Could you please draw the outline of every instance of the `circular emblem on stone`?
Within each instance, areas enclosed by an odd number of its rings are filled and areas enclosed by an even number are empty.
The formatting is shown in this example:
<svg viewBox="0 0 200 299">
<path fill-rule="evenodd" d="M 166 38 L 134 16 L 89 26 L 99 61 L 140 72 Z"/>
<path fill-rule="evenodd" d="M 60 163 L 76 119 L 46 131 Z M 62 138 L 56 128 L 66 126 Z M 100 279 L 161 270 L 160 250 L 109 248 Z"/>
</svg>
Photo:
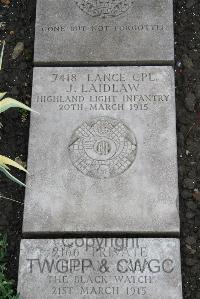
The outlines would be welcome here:
<svg viewBox="0 0 200 299">
<path fill-rule="evenodd" d="M 79 8 L 87 14 L 93 17 L 100 17 L 104 18 L 109 17 L 115 17 L 120 15 L 128 11 L 130 8 L 133 2 L 133 0 L 75 0 L 75 1 Z"/>
<path fill-rule="evenodd" d="M 73 164 L 78 170 L 84 174 L 94 178 L 105 178 L 114 177 L 123 173 L 131 166 L 135 159 L 137 150 L 137 142 L 134 133 L 120 120 L 106 117 L 102 117 L 85 122 L 73 132 L 68 149 L 69 150 L 70 158 Z"/>
</svg>

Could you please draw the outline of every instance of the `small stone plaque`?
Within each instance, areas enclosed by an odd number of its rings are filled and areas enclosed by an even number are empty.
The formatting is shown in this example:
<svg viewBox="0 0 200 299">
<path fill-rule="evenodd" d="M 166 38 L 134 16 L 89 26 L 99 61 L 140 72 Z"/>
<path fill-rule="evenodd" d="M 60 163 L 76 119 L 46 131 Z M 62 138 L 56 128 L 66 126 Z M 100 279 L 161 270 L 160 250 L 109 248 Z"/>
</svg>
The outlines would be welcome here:
<svg viewBox="0 0 200 299">
<path fill-rule="evenodd" d="M 40 112 L 40 116 L 34 113 L 31 118 L 29 148 L 27 189 L 25 201 L 24 228 L 24 233 L 39 232 L 45 233 L 58 232 L 143 232 L 147 233 L 152 232 L 179 233 L 179 219 L 177 203 L 178 196 L 176 142 L 175 104 L 174 91 L 174 75 L 172 67 L 120 67 L 60 68 L 35 68 L 34 73 L 32 103 L 32 108 Z"/>
<path fill-rule="evenodd" d="M 51 64 L 55 63 L 66 64 L 108 63 L 159 64 L 172 64 L 174 60 L 173 10 L 173 0 L 97 0 L 72 0 L 68 1 L 64 0 L 37 0 L 36 34 L 35 37 L 35 55 L 34 60 L 36 64 Z"/>
<path fill-rule="evenodd" d="M 57 298 L 70 299 L 82 299 L 86 298 L 103 299 L 111 298 L 116 299 L 140 298 L 145 299 L 182 299 L 182 291 L 179 240 L 175 239 L 79 239 L 57 240 L 23 240 L 21 244 L 21 250 L 19 272 L 18 290 L 22 299 L 53 299 Z"/>
</svg>

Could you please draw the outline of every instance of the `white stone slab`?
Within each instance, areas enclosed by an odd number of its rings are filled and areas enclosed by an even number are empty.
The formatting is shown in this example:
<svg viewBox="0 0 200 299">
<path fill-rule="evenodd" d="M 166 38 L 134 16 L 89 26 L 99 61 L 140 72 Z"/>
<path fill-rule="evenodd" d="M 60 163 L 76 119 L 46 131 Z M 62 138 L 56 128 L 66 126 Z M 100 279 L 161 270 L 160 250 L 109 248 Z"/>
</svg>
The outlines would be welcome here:
<svg viewBox="0 0 200 299">
<path fill-rule="evenodd" d="M 53 299 L 57 298 L 66 299 L 93 299 L 91 298 L 104 299 L 110 298 L 117 299 L 139 298 L 148 299 L 182 299 L 182 291 L 180 257 L 179 240 L 175 239 L 98 239 L 43 240 L 23 240 L 21 244 L 21 253 L 20 258 L 18 290 L 22 299 Z"/>
<path fill-rule="evenodd" d="M 28 167 L 29 175 L 27 181 L 25 204 L 24 225 L 23 229 L 25 233 L 38 232 L 46 233 L 53 232 L 128 232 L 179 233 L 178 196 L 176 142 L 175 106 L 174 89 L 174 75 L 172 67 L 110 67 L 106 68 L 95 67 L 93 68 L 36 68 L 34 71 L 32 108 L 40 112 L 40 115 L 33 114 L 31 118 L 30 133 Z"/>
<path fill-rule="evenodd" d="M 96 63 L 115 63 L 152 64 L 172 64 L 174 60 L 173 8 L 173 0 L 97 0 L 72 0 L 68 1 L 64 0 L 37 0 L 37 13 L 36 24 L 35 47 L 35 63 L 39 64 L 44 63 L 48 64 L 53 63 L 67 64 Z"/>
</svg>

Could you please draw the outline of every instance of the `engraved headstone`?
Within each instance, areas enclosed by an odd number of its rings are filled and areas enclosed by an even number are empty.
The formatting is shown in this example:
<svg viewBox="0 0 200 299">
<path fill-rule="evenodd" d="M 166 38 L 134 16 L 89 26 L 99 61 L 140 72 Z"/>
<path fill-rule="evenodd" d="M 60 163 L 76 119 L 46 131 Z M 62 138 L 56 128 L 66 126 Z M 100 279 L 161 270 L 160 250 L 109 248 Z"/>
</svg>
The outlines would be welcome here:
<svg viewBox="0 0 200 299">
<path fill-rule="evenodd" d="M 24 223 L 23 229 L 25 233 L 78 232 L 150 232 L 179 233 L 178 196 L 176 146 L 175 102 L 174 93 L 174 75 L 172 67 L 122 67 L 62 68 L 35 68 L 34 73 L 32 103 L 32 108 L 40 112 L 39 116 L 35 114 L 31 116 L 27 186 L 25 200 Z"/>
<path fill-rule="evenodd" d="M 75 63 L 118 63 L 151 64 L 165 64 L 173 63 L 174 59 L 173 13 L 173 0 L 103 0 L 99 1 L 95 0 L 37 0 L 36 32 L 35 39 L 35 63 L 39 64 L 44 63 L 64 63 L 68 64 Z"/>
<path fill-rule="evenodd" d="M 180 255 L 179 240 L 174 239 L 105 239 L 94 239 L 42 240 L 23 240 L 21 244 L 21 253 L 20 258 L 18 290 L 22 299 L 56 299 L 54 298 L 73 299 L 93 298 L 102 299 L 110 298 L 121 299 L 135 298 L 152 299 L 182 299 L 181 271 L 180 266 Z"/>
</svg>

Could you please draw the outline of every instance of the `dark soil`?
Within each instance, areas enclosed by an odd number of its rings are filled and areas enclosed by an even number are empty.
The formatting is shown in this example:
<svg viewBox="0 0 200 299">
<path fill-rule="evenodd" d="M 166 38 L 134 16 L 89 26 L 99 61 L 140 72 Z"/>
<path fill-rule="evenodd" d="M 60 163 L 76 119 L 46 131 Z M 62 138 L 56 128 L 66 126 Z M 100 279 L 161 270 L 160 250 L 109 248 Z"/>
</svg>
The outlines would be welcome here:
<svg viewBox="0 0 200 299">
<path fill-rule="evenodd" d="M 184 298 L 200 299 L 200 0 L 175 0 L 175 36 L 176 58 L 175 68 L 176 74 L 177 127 L 178 147 L 179 178 L 180 198 L 181 232 L 182 263 Z M 31 99 L 32 69 L 33 65 L 32 61 L 33 53 L 35 12 L 35 0 L 0 0 L 0 40 L 7 40 L 3 64 L 3 69 L 0 73 L 0 91 L 8 91 L 9 95 L 29 105 Z M 17 280 L 17 270 L 23 211 L 24 189 L 0 176 L 0 200 L 0 231 L 7 232 L 9 240 L 8 277 Z M 19 110 L 9 110 L 1 116 L 1 122 L 3 126 L 0 133 L 0 154 L 19 159 L 23 162 L 26 162 L 27 157 L 29 122 L 29 115 Z M 24 49 L 17 58 L 11 59 L 14 48 L 18 42 L 24 43 Z M 24 181 L 25 177 L 19 172 L 14 173 L 20 179 Z M 1 3 L 8 2 L 7 6 Z M 5 28 L 2 24 L 4 20 Z"/>
<path fill-rule="evenodd" d="M 175 65 L 176 75 L 176 91 L 177 113 L 178 160 L 179 168 L 180 211 L 181 221 L 181 239 L 182 263 L 184 298 L 200 299 L 200 0 L 192 0 L 182 1 L 178 0 L 176 5 L 175 18 L 176 66 Z"/>
<path fill-rule="evenodd" d="M 0 73 L 0 92 L 7 91 L 8 95 L 29 105 L 31 100 L 32 76 L 33 67 L 32 63 L 33 59 L 34 30 L 35 14 L 35 0 L 28 0 L 10 1 L 9 5 L 3 5 L 0 0 L 0 23 L 5 22 L 0 29 L 0 40 L 6 40 L 5 52 L 3 60 L 3 69 Z M 23 212 L 24 188 L 21 187 L 0 175 L 0 197 L 0 213 L 0 231 L 8 233 L 9 247 L 8 270 L 8 276 L 16 281 L 17 279 L 19 247 L 21 235 Z M 26 162 L 27 156 L 29 128 L 29 115 L 18 109 L 11 109 L 0 115 L 0 122 L 3 126 L 0 130 L 0 151 L 1 155 L 5 155 L 15 160 L 16 157 L 19 157 L 21 161 Z M 12 59 L 12 54 L 15 47 L 18 42 L 24 43 L 24 51 L 16 59 Z M 13 173 L 20 179 L 24 181 L 25 177 L 19 170 Z"/>
</svg>

